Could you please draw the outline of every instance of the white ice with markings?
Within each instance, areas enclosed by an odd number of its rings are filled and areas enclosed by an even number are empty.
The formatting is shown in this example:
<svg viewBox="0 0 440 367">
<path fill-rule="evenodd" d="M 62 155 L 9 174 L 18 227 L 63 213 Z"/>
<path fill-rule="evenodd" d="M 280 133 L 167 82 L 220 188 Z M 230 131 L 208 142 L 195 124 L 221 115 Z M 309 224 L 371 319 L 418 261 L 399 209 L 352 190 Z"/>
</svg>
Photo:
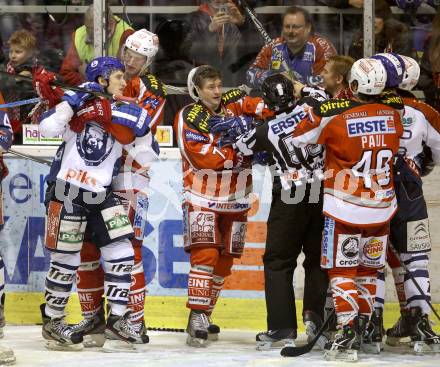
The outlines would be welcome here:
<svg viewBox="0 0 440 367">
<path fill-rule="evenodd" d="M 140 347 L 136 353 L 104 353 L 98 348 L 85 349 L 80 352 L 60 352 L 47 350 L 44 346 L 44 342 L 41 336 L 41 326 L 16 326 L 8 325 L 5 329 L 5 337 L 1 340 L 0 344 L 12 348 L 16 356 L 16 365 L 38 367 L 42 366 L 65 367 L 137 367 L 144 366 L 153 367 L 157 366 L 174 367 L 219 366 L 217 367 L 241 366 L 269 367 L 274 366 L 332 366 L 347 365 L 343 362 L 328 362 L 323 360 L 323 355 L 321 351 L 315 350 L 303 356 L 294 358 L 284 358 L 279 356 L 279 350 L 260 352 L 255 349 L 255 332 L 245 331 L 226 331 L 222 332 L 218 341 L 212 342 L 205 348 L 196 349 L 185 345 L 186 334 L 182 333 L 149 332 L 151 343 Z M 409 366 L 413 367 L 422 366 L 440 366 L 440 354 L 433 354 L 421 356 L 414 355 L 411 350 L 400 347 L 393 352 L 389 346 L 380 356 L 359 354 L 359 361 L 354 365 L 361 366 Z M 304 336 L 300 335 L 299 342 L 304 342 Z"/>
</svg>

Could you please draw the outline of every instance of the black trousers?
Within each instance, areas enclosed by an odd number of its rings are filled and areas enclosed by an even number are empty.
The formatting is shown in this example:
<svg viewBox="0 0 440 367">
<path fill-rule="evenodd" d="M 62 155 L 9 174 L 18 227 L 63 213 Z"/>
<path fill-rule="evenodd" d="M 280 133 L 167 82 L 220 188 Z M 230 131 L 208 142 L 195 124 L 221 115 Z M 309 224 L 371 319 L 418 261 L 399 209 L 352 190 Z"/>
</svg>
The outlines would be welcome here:
<svg viewBox="0 0 440 367">
<path fill-rule="evenodd" d="M 320 268 L 321 241 L 323 225 L 322 206 L 322 194 L 318 203 L 309 203 L 310 186 L 308 187 L 303 200 L 296 204 L 287 204 L 282 200 L 281 191 L 274 188 L 270 212 L 268 220 L 266 247 L 263 258 L 265 279 L 265 292 L 268 330 L 275 330 L 285 328 L 297 328 L 295 297 L 293 283 L 293 276 L 297 263 L 297 258 L 301 251 L 306 255 L 303 264 L 305 271 L 304 301 L 303 310 L 312 310 L 323 318 L 323 314 L 328 284 L 327 273 Z"/>
</svg>

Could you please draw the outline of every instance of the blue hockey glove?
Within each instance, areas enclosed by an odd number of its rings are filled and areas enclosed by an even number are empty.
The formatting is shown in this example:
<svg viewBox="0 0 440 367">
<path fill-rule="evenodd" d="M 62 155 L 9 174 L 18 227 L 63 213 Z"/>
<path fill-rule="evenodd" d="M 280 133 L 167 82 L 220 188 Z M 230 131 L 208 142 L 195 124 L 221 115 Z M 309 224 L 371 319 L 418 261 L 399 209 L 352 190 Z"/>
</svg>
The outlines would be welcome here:
<svg viewBox="0 0 440 367">
<path fill-rule="evenodd" d="M 66 100 L 75 112 L 82 106 L 85 101 L 94 96 L 93 94 L 83 91 L 76 91 L 66 90 L 62 98 L 65 102 Z M 104 91 L 102 87 L 98 83 L 94 82 L 87 82 L 80 85 L 79 87 L 92 91 L 103 93 Z"/>
<path fill-rule="evenodd" d="M 263 152 L 258 152 L 254 153 L 252 163 L 255 164 L 259 164 L 264 166 L 268 164 L 271 156 L 268 152 L 262 151 Z"/>
<path fill-rule="evenodd" d="M 134 104 L 122 103 L 117 103 L 113 109 L 112 114 L 112 122 L 118 124 L 131 128 L 136 136 L 139 137 L 146 135 L 150 131 L 149 124 L 151 120 L 151 117 L 148 113 L 148 111 Z"/>
<path fill-rule="evenodd" d="M 9 150 L 12 144 L 13 140 L 13 135 L 11 130 L 7 128 L 0 128 L 0 152 L 3 152 Z"/>
<path fill-rule="evenodd" d="M 214 134 L 221 133 L 232 137 L 236 137 L 250 130 L 253 126 L 253 118 L 248 116 L 244 116 L 222 117 L 217 115 L 210 118 L 208 122 L 209 127 L 209 131 Z"/>
</svg>

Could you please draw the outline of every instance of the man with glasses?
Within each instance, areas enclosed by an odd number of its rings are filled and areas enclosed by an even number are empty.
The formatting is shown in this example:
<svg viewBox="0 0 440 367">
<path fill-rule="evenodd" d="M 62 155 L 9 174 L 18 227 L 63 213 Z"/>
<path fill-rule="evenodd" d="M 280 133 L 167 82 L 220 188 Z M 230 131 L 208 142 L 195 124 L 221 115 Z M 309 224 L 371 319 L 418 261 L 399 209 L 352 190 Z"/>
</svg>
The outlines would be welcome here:
<svg viewBox="0 0 440 367">
<path fill-rule="evenodd" d="M 281 37 L 275 39 L 273 44 L 264 46 L 261 50 L 256 59 L 247 72 L 247 79 L 248 85 L 254 88 L 260 89 L 264 79 L 270 75 L 286 71 L 291 71 L 296 79 L 300 82 L 314 84 L 315 77 L 322 71 L 327 60 L 332 56 L 336 54 L 336 50 L 332 43 L 325 38 L 315 34 L 310 14 L 303 8 L 296 6 L 292 6 L 287 9 L 283 17 L 282 27 L 283 28 Z M 289 70 L 285 70 L 287 65 Z"/>
</svg>

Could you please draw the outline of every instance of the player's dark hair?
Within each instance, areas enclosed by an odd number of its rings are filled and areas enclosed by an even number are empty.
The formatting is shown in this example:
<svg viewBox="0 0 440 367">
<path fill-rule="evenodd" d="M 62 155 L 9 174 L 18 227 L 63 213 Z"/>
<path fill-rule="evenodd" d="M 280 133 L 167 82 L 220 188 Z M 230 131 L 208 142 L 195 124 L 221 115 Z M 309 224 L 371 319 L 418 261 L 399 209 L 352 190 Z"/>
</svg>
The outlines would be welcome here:
<svg viewBox="0 0 440 367">
<path fill-rule="evenodd" d="M 221 72 L 213 67 L 209 65 L 201 65 L 197 70 L 193 78 L 193 81 L 196 86 L 200 88 L 202 87 L 204 81 L 208 79 L 221 79 Z"/>
</svg>

